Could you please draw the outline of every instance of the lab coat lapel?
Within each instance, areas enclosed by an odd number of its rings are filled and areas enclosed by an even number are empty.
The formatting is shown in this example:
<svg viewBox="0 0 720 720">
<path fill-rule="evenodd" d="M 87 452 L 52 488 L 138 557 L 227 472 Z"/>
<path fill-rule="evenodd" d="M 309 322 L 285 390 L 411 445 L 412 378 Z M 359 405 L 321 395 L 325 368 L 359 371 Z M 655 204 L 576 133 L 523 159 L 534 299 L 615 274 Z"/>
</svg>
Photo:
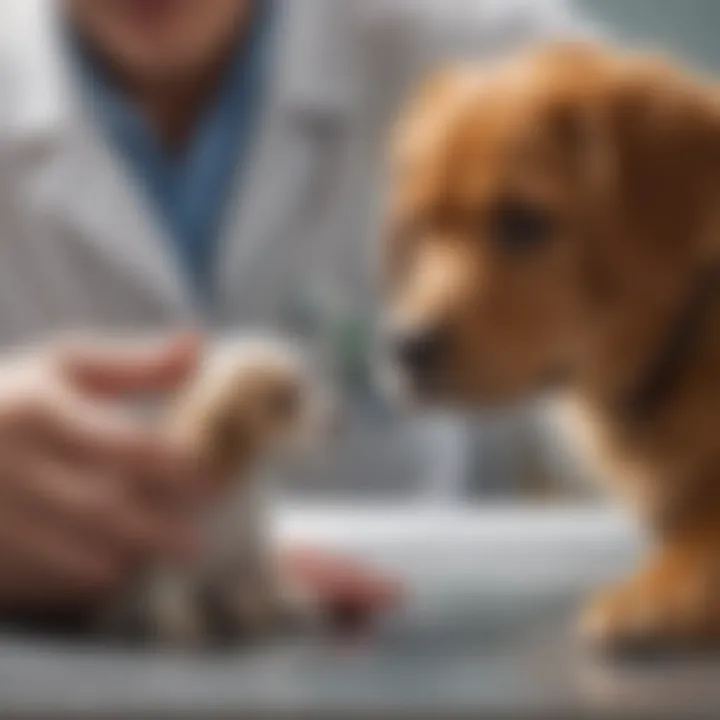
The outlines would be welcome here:
<svg viewBox="0 0 720 720">
<path fill-rule="evenodd" d="M 352 122 L 359 97 L 356 19 L 353 15 L 358 4 L 324 0 L 277 0 L 279 19 L 275 60 L 260 124 L 259 139 L 246 167 L 241 169 L 220 246 L 217 270 L 215 308 L 221 320 L 237 318 L 240 306 L 248 318 L 257 318 L 256 308 L 267 308 L 267 294 L 278 295 L 274 286 L 286 279 L 294 251 L 301 251 L 301 243 L 294 242 L 297 225 L 329 163 L 339 140 Z M 40 154 L 32 189 L 39 206 L 53 213 L 55 222 L 65 227 L 63 242 L 77 245 L 93 255 L 93 266 L 111 274 L 148 303 L 166 308 L 170 314 L 197 315 L 192 288 L 153 214 L 122 161 L 109 146 L 79 100 L 69 68 L 61 63 L 52 26 L 54 4 L 46 0 L 28 0 L 28 31 L 35 40 L 27 62 L 22 63 L 23 102 L 19 104 L 17 132 L 23 137 L 18 146 Z"/>
<path fill-rule="evenodd" d="M 276 31 L 283 41 L 277 52 L 267 103 L 261 119 L 259 142 L 247 168 L 242 172 L 219 254 L 218 312 L 225 322 L 256 321 L 258 317 L 274 320 L 288 283 L 312 220 L 313 203 L 321 189 L 323 178 L 336 159 L 338 142 L 349 129 L 358 97 L 358 66 L 353 57 L 355 50 L 352 10 L 353 3 L 339 3 L 334 0 L 287 0 L 278 4 L 282 24 Z"/>
<path fill-rule="evenodd" d="M 113 286 L 126 286 L 137 295 L 138 305 L 159 309 L 162 316 L 185 315 L 193 312 L 192 290 L 164 233 L 141 189 L 120 157 L 106 140 L 82 98 L 65 52 L 60 46 L 55 3 L 50 0 L 28 0 L 15 6 L 14 28 L 25 32 L 30 41 L 16 48 L 17 99 L 7 123 L 13 142 L 7 144 L 17 153 L 20 166 L 33 168 L 29 178 L 27 191 L 38 212 L 47 213 L 62 232 L 60 236 L 71 253 L 73 245 L 79 245 L 92 261 L 88 264 L 113 279 Z"/>
<path fill-rule="evenodd" d="M 66 242 L 77 244 L 93 258 L 92 266 L 117 278 L 134 294 L 141 305 L 165 307 L 168 315 L 176 314 L 191 315 L 193 311 L 190 289 L 171 246 L 136 180 L 131 175 L 129 170 L 94 128 L 87 124 L 70 131 L 63 138 L 52 159 L 38 178 L 37 194 L 42 196 L 43 206 L 54 212 L 54 222 L 67 231 L 63 235 Z"/>
</svg>

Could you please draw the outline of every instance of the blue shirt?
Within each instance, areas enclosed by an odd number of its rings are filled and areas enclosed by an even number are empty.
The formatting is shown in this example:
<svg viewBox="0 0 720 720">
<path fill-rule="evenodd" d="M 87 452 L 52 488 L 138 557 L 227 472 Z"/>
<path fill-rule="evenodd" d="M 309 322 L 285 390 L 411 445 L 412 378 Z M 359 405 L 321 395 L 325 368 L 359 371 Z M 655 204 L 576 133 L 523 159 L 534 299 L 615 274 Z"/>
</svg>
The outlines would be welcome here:
<svg viewBox="0 0 720 720">
<path fill-rule="evenodd" d="M 271 39 L 271 0 L 258 0 L 250 34 L 238 49 L 215 98 L 202 115 L 184 152 L 173 156 L 163 149 L 145 119 L 84 50 L 79 53 L 82 83 L 106 132 L 125 159 L 147 193 L 188 275 L 201 295 L 209 291 L 219 235 L 226 214 L 228 202 L 249 156 L 262 96 Z"/>
</svg>

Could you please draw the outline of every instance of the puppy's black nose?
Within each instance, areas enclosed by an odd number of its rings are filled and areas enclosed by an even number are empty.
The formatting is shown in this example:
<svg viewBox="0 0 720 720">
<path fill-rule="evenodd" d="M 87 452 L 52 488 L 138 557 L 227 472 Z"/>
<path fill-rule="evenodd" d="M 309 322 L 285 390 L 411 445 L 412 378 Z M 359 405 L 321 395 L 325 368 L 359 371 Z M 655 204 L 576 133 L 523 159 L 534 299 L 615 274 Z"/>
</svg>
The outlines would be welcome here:
<svg viewBox="0 0 720 720">
<path fill-rule="evenodd" d="M 440 328 L 419 328 L 411 331 L 397 332 L 391 336 L 391 350 L 394 357 L 404 370 L 415 375 L 426 376 L 436 371 L 441 361 L 444 349 L 444 335 Z"/>
</svg>

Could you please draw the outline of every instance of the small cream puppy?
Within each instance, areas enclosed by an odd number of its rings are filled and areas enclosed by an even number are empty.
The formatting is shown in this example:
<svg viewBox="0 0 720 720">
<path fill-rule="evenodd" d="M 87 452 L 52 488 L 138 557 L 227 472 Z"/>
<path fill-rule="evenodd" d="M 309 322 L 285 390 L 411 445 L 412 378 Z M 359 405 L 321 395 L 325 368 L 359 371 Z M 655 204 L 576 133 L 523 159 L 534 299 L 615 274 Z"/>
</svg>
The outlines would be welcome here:
<svg viewBox="0 0 720 720">
<path fill-rule="evenodd" d="M 332 394 L 302 350 L 292 342 L 271 338 L 251 338 L 222 343 L 211 349 L 193 381 L 170 405 L 166 420 L 169 432 L 192 448 L 206 469 L 214 500 L 191 519 L 198 524 L 203 543 L 200 554 L 190 567 L 151 567 L 129 594 L 111 607 L 102 622 L 112 633 L 132 633 L 166 646 L 197 646 L 213 640 L 263 635 L 291 621 L 308 620 L 315 614 L 310 602 L 279 579 L 271 550 L 264 510 L 264 473 L 277 462 L 322 448 L 332 430 L 336 409 Z"/>
</svg>

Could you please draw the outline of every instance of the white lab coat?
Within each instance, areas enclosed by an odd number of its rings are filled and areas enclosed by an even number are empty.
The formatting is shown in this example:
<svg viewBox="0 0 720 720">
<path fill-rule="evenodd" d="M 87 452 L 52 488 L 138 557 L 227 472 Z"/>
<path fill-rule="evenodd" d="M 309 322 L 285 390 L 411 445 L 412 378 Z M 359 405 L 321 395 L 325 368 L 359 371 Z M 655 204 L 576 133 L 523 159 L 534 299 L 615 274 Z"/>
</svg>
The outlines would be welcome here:
<svg viewBox="0 0 720 720">
<path fill-rule="evenodd" d="M 382 151 L 389 121 L 410 84 L 433 62 L 461 53 L 486 57 L 575 27 L 564 2 L 552 0 L 290 0 L 282 2 L 278 46 L 258 138 L 226 217 L 214 273 L 216 293 L 211 307 L 199 308 L 171 245 L 125 164 L 105 140 L 76 91 L 73 78 L 58 49 L 53 12 L 58 0 L 0 0 L 0 348 L 9 348 L 70 330 L 157 331 L 194 322 L 225 331 L 258 324 L 287 325 L 297 303 L 320 307 L 326 317 L 372 316 L 373 294 L 368 279 L 369 238 L 373 235 L 382 175 Z"/>
</svg>

